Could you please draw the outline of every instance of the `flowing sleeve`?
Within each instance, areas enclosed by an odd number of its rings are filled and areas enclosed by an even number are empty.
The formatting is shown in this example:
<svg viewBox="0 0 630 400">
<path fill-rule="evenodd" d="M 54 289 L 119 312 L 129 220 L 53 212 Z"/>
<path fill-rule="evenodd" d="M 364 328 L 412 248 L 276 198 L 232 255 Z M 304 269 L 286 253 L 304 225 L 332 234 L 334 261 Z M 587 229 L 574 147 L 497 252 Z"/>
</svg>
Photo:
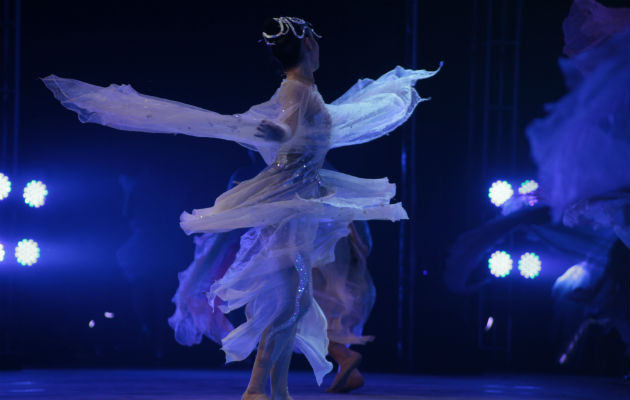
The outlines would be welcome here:
<svg viewBox="0 0 630 400">
<path fill-rule="evenodd" d="M 410 117 L 418 103 L 431 99 L 421 97 L 413 87 L 418 80 L 430 78 L 438 72 L 442 65 L 440 62 L 440 66 L 436 71 L 416 70 L 408 70 L 399 66 L 375 80 L 369 79 L 361 79 L 339 98 L 327 106 L 328 111 L 332 120 L 331 147 L 339 147 L 359 144 L 374 140 L 391 132 L 401 125 Z"/>
<path fill-rule="evenodd" d="M 44 84 L 50 89 L 63 106 L 77 113 L 80 121 L 86 123 L 91 122 L 122 130 L 145 132 L 182 134 L 228 140 L 237 142 L 248 148 L 267 154 L 272 143 L 257 135 L 257 128 L 262 120 L 277 120 L 282 109 L 282 105 L 278 103 L 276 94 L 270 101 L 254 107 L 242 114 L 225 115 L 182 103 L 139 93 L 129 85 L 120 85 L 112 84 L 107 87 L 102 87 L 71 79 L 51 75 L 43 79 Z"/>
</svg>

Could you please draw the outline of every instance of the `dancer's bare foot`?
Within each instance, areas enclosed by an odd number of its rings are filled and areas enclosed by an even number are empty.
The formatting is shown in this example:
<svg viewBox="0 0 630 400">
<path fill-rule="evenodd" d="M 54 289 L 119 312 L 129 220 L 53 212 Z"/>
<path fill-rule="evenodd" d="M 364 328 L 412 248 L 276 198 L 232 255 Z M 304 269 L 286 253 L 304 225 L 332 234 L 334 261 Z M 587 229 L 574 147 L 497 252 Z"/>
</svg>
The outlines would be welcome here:
<svg viewBox="0 0 630 400">
<path fill-rule="evenodd" d="M 335 393 L 347 393 L 354 390 L 358 389 L 364 385 L 364 379 L 358 369 L 353 369 L 350 374 L 344 385 L 339 388 Z"/>
<path fill-rule="evenodd" d="M 343 359 L 335 354 L 332 356 L 339 362 L 339 369 L 331 386 L 325 392 L 334 393 L 347 392 L 362 386 L 364 382 L 363 378 L 357 369 L 362 360 L 362 355 L 349 349 L 344 346 Z M 354 371 L 356 371 L 352 382 L 348 382 Z M 345 388 L 345 392 L 341 390 Z"/>
<path fill-rule="evenodd" d="M 269 398 L 266 394 L 262 393 L 250 393 L 246 391 L 243 395 L 241 399 L 242 400 L 269 400 Z"/>
</svg>

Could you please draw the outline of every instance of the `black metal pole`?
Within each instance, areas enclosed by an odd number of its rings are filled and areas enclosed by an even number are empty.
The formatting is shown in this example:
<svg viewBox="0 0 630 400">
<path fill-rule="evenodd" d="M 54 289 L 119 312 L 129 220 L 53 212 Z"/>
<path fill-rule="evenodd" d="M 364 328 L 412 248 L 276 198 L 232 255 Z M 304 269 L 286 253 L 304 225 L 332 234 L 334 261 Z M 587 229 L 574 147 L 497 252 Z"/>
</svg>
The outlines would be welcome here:
<svg viewBox="0 0 630 400">
<path fill-rule="evenodd" d="M 14 176 L 17 176 L 18 168 L 19 130 L 20 102 L 20 92 L 21 86 L 20 81 L 21 77 L 20 73 L 21 63 L 21 0 L 15 0 L 15 17 L 14 21 L 15 25 L 15 31 L 14 54 L 15 58 L 14 67 L 14 97 L 13 120 L 13 143 L 12 166 L 12 172 Z"/>
<path fill-rule="evenodd" d="M 415 308 L 416 248 L 416 233 L 414 220 L 417 216 L 416 208 L 417 204 L 416 141 L 416 118 L 412 115 L 406 126 L 401 142 L 401 198 L 410 217 L 410 221 L 402 221 L 400 225 L 399 238 L 398 271 L 397 326 L 397 354 L 400 365 L 406 365 L 409 370 L 414 369 L 414 343 L 415 333 L 414 326 Z M 418 0 L 407 0 L 406 6 L 405 55 L 405 62 L 409 68 L 417 69 L 418 25 Z"/>
</svg>

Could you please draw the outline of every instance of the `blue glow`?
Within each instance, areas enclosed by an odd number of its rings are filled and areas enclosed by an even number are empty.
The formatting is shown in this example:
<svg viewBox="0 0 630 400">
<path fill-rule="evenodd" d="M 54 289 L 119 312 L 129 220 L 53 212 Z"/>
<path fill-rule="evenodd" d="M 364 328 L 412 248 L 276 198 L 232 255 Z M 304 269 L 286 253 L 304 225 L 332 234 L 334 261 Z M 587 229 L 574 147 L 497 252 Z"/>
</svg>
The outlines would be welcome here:
<svg viewBox="0 0 630 400">
<path fill-rule="evenodd" d="M 489 194 L 488 195 L 492 204 L 498 207 L 502 205 L 513 196 L 514 192 L 511 185 L 506 181 L 497 181 L 492 184 L 489 190 Z"/>
<path fill-rule="evenodd" d="M 528 194 L 534 192 L 539 188 L 539 184 L 536 181 L 532 180 L 527 180 L 523 182 L 522 183 L 518 190 L 519 193 L 525 195 L 523 194 Z"/>
<path fill-rule="evenodd" d="M 2 200 L 8 197 L 8 196 L 11 191 L 11 182 L 7 176 L 1 173 L 0 174 L 0 200 Z"/>
<path fill-rule="evenodd" d="M 38 244 L 34 241 L 30 239 L 22 239 L 18 244 L 15 249 L 15 256 L 17 261 L 23 266 L 31 266 L 37 262 L 40 256 L 40 250 Z"/>
<path fill-rule="evenodd" d="M 0 262 L 2 262 L 4 260 L 6 252 L 5 251 L 3 244 L 0 243 Z"/>
<path fill-rule="evenodd" d="M 46 197 L 48 193 L 46 186 L 43 182 L 33 180 L 28 183 L 24 189 L 23 198 L 24 196 L 25 203 L 32 207 L 38 208 L 45 204 Z"/>
<path fill-rule="evenodd" d="M 512 269 L 513 263 L 511 256 L 507 252 L 503 251 L 495 251 L 490 257 L 488 261 L 488 266 L 491 274 L 496 277 L 501 278 L 505 277 L 509 274 Z"/>
<path fill-rule="evenodd" d="M 529 252 L 522 255 L 519 260 L 518 264 L 518 268 L 522 276 L 528 279 L 532 279 L 536 277 L 540 274 L 541 268 L 541 262 L 539 256 L 534 253 Z"/>
<path fill-rule="evenodd" d="M 487 321 L 486 325 L 484 329 L 486 330 L 484 331 L 488 331 L 492 328 L 494 321 L 494 320 L 492 316 L 490 316 Z"/>
</svg>

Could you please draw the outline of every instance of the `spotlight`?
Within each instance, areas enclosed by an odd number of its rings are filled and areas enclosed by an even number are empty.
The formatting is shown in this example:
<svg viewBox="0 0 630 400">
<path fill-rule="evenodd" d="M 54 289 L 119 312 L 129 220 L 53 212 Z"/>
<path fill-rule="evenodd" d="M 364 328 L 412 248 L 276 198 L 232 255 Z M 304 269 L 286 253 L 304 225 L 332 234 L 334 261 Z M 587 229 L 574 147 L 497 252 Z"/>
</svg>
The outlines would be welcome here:
<svg viewBox="0 0 630 400">
<path fill-rule="evenodd" d="M 535 191 L 539 188 L 539 184 L 536 181 L 532 180 L 525 180 L 521 185 L 518 190 L 519 193 L 523 195 L 531 193 Z"/>
<path fill-rule="evenodd" d="M 26 204 L 32 207 L 38 208 L 45 204 L 45 200 L 48 193 L 46 186 L 43 182 L 33 180 L 28 183 L 24 189 L 23 196 Z"/>
<path fill-rule="evenodd" d="M 0 243 L 0 261 L 1 263 L 4 259 L 6 252 L 5 252 L 3 244 Z"/>
<path fill-rule="evenodd" d="M 113 319 L 115 317 L 114 313 L 110 312 L 105 312 L 104 314 L 105 318 L 109 319 Z"/>
<path fill-rule="evenodd" d="M 503 251 L 495 251 L 490 257 L 488 261 L 488 266 L 491 274 L 496 277 L 501 278 L 505 277 L 509 274 L 512 269 L 512 264 L 513 264 L 511 256 L 507 252 Z"/>
<path fill-rule="evenodd" d="M 506 181 L 497 181 L 492 184 L 489 190 L 489 195 L 490 200 L 495 206 L 499 207 L 512 197 L 514 193 L 511 185 Z"/>
<path fill-rule="evenodd" d="M 11 191 L 11 182 L 7 176 L 1 173 L 0 174 L 0 200 L 2 200 L 8 197 L 8 196 Z"/>
<path fill-rule="evenodd" d="M 492 328 L 494 321 L 493 317 L 491 316 L 490 316 L 487 321 L 486 325 L 484 329 L 486 332 L 490 330 Z"/>
<path fill-rule="evenodd" d="M 534 253 L 529 252 L 522 255 L 519 260 L 518 264 L 518 268 L 522 276 L 528 279 L 532 279 L 538 276 L 541 270 L 541 262 L 539 256 Z"/>
<path fill-rule="evenodd" d="M 94 328 L 95 324 L 95 321 L 94 320 L 90 320 L 88 324 L 89 328 Z"/>
<path fill-rule="evenodd" d="M 22 239 L 18 244 L 15 249 L 15 256 L 18 262 L 23 266 L 31 266 L 37 262 L 39 258 L 40 254 L 40 250 L 38 244 L 34 241 L 30 239 Z"/>
</svg>

